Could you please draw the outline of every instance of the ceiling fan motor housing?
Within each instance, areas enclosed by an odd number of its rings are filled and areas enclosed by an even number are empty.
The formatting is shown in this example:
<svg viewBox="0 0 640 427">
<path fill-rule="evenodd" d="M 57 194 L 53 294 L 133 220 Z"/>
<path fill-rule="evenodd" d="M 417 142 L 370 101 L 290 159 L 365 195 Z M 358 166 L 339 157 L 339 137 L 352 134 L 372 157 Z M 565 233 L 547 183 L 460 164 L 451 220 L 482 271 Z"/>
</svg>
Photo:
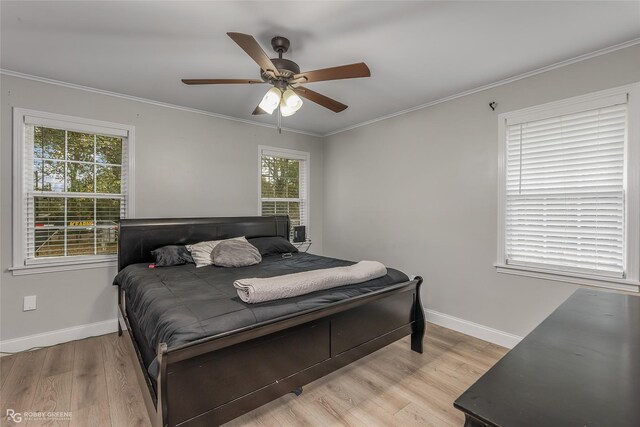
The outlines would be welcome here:
<svg viewBox="0 0 640 427">
<path fill-rule="evenodd" d="M 300 74 L 300 67 L 294 62 L 290 60 L 282 58 L 271 58 L 272 63 L 274 64 L 280 73 L 284 77 L 290 77 L 296 74 Z"/>
<path fill-rule="evenodd" d="M 300 72 L 300 67 L 294 62 L 290 60 L 282 58 L 282 55 L 288 51 L 290 46 L 290 42 L 287 38 L 280 36 L 276 36 L 271 41 L 272 48 L 279 54 L 277 58 L 270 58 L 272 63 L 276 67 L 283 78 L 287 79 Z"/>
</svg>

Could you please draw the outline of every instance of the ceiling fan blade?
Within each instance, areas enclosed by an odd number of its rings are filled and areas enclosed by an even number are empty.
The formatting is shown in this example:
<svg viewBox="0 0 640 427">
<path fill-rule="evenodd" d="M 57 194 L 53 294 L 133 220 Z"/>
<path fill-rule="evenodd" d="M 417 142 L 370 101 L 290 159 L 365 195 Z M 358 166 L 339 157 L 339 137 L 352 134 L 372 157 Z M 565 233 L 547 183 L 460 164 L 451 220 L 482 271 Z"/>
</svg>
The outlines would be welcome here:
<svg viewBox="0 0 640 427">
<path fill-rule="evenodd" d="M 232 32 L 228 32 L 227 35 L 239 45 L 264 71 L 272 71 L 276 76 L 280 75 L 278 70 L 264 51 L 260 46 L 253 36 L 246 34 Z"/>
<path fill-rule="evenodd" d="M 348 108 L 348 106 L 328 97 L 321 94 L 313 91 L 305 87 L 300 86 L 291 89 L 300 96 L 318 104 L 335 112 L 340 112 Z"/>
<path fill-rule="evenodd" d="M 365 63 L 357 63 L 352 64 L 299 73 L 293 76 L 293 79 L 303 78 L 307 80 L 300 82 L 304 83 L 332 80 L 366 77 L 370 77 L 371 73 L 368 67 Z"/>
<path fill-rule="evenodd" d="M 266 110 L 265 112 L 258 104 L 252 113 L 252 115 L 259 115 L 266 114 Z"/>
<path fill-rule="evenodd" d="M 183 79 L 181 80 L 184 84 L 191 85 L 197 85 L 220 84 L 259 84 L 265 82 L 261 80 L 247 79 Z"/>
</svg>

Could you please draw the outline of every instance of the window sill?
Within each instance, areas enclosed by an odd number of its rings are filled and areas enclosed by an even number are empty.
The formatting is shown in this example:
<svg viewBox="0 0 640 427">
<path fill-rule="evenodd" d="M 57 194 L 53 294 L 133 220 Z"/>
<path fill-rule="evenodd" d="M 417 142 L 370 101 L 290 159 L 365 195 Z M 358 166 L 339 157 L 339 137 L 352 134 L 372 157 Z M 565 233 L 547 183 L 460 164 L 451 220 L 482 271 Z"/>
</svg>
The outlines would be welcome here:
<svg viewBox="0 0 640 427">
<path fill-rule="evenodd" d="M 115 257 L 111 259 L 95 260 L 89 260 L 61 263 L 45 263 L 21 266 L 10 267 L 8 270 L 12 272 L 13 276 L 17 276 L 35 274 L 60 272 L 77 270 L 112 267 L 117 267 L 117 261 Z"/>
<path fill-rule="evenodd" d="M 591 286 L 616 290 L 631 292 L 640 292 L 640 282 L 633 281 L 620 278 L 611 278 L 600 276 L 593 276 L 571 272 L 552 271 L 540 268 L 519 266 L 514 265 L 494 263 L 498 273 L 510 274 L 569 283 L 587 286 Z"/>
</svg>

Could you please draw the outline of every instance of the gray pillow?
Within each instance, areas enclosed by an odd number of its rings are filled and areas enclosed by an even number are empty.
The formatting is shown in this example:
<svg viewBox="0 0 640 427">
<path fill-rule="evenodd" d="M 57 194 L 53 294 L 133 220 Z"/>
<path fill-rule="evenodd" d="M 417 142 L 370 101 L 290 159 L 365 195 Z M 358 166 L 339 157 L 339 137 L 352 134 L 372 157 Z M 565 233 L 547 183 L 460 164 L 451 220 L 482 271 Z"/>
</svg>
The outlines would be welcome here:
<svg viewBox="0 0 640 427">
<path fill-rule="evenodd" d="M 249 243 L 245 240 L 225 240 L 215 246 L 211 254 L 212 260 L 214 265 L 224 267 L 240 267 L 253 265 L 261 262 L 262 258 L 257 248 Z"/>
<path fill-rule="evenodd" d="M 218 240 L 214 241 L 205 241 L 190 245 L 186 245 L 186 248 L 190 253 L 196 265 L 196 268 L 200 268 L 205 266 L 212 265 L 212 252 L 214 247 L 224 240 Z M 243 235 L 242 237 L 237 237 L 229 240 L 240 240 L 247 241 Z"/>
</svg>

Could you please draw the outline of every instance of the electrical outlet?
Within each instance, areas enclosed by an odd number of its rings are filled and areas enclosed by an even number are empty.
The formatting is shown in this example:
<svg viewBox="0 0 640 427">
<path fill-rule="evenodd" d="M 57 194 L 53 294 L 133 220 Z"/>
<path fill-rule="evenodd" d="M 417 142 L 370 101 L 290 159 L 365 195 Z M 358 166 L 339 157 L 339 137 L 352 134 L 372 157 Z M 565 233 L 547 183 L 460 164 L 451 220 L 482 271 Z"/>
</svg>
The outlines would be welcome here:
<svg viewBox="0 0 640 427">
<path fill-rule="evenodd" d="M 33 296 L 26 296 L 24 297 L 23 306 L 23 311 L 27 311 L 36 310 L 36 295 L 31 295 Z"/>
</svg>

